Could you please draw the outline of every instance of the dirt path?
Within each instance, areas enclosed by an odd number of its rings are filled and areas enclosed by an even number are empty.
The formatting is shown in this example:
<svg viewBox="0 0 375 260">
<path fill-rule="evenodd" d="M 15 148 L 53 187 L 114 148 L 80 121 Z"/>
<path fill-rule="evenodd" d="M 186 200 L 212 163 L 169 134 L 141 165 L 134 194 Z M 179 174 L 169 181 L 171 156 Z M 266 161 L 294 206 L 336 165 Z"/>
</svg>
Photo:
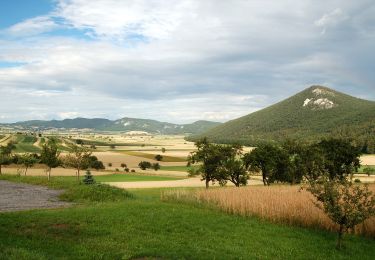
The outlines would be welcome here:
<svg viewBox="0 0 375 260">
<path fill-rule="evenodd" d="M 65 207 L 70 205 L 70 203 L 60 201 L 58 198 L 62 191 L 54 190 L 49 189 L 45 187 L 26 184 L 7 182 L 9 181 L 0 181 L 0 212 L 11 211 L 15 211 L 35 209 L 48 208 L 52 208 Z"/>
</svg>

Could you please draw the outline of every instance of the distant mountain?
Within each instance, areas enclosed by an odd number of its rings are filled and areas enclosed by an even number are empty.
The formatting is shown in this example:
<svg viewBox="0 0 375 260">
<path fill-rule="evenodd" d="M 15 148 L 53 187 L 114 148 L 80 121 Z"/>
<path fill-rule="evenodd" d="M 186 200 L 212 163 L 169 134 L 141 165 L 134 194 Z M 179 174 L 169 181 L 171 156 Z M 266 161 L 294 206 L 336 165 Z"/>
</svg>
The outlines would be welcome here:
<svg viewBox="0 0 375 260">
<path fill-rule="evenodd" d="M 175 124 L 146 119 L 128 118 L 127 117 L 113 121 L 108 119 L 96 118 L 92 119 L 82 118 L 46 121 L 38 120 L 27 121 L 10 124 L 1 124 L 1 126 L 11 127 L 15 129 L 36 130 L 59 129 L 90 129 L 100 131 L 120 131 L 124 132 L 131 131 L 142 131 L 150 133 L 171 134 L 199 134 L 210 129 L 220 124 L 220 123 L 208 121 L 199 121 L 189 124 Z"/>
<path fill-rule="evenodd" d="M 288 138 L 293 139 L 314 140 L 331 135 L 346 137 L 352 137 L 360 142 L 365 146 L 375 146 L 375 102 L 356 98 L 333 90 L 322 86 L 313 86 L 283 101 L 261 110 L 223 124 L 213 128 L 197 136 L 193 136 L 194 141 L 199 138 L 205 136 L 213 141 L 222 143 L 237 142 L 250 145 L 255 145 L 262 141 L 281 141 Z"/>
</svg>

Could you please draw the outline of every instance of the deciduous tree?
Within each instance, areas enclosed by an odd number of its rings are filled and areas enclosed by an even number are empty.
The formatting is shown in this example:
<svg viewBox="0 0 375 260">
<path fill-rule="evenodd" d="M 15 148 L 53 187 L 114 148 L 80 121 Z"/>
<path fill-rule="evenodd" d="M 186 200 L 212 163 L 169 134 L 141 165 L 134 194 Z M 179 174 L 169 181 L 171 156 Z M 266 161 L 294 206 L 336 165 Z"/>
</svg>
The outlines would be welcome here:
<svg viewBox="0 0 375 260">
<path fill-rule="evenodd" d="M 55 168 L 61 165 L 61 161 L 59 158 L 60 153 L 55 142 L 50 141 L 42 146 L 41 157 L 41 163 L 45 164 L 47 167 L 46 173 L 47 171 L 48 180 L 50 180 L 52 167 L 53 168 Z"/>
</svg>

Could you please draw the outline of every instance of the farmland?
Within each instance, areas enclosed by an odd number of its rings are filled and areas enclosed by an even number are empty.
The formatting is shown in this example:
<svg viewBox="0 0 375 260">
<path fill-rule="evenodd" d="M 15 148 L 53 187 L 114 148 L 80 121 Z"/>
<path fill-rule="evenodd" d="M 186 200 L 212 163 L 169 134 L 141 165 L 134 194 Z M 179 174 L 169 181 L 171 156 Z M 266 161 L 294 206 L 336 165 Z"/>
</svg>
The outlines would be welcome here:
<svg viewBox="0 0 375 260">
<path fill-rule="evenodd" d="M 0 179 L 21 183 L 29 183 L 64 190 L 60 198 L 73 204 L 69 208 L 53 209 L 36 209 L 31 211 L 8 213 L 0 213 L 0 249 L 4 258 L 42 259 L 53 253 L 56 258 L 78 258 L 84 254 L 84 258 L 193 258 L 197 259 L 263 258 L 281 259 L 292 258 L 342 259 L 357 258 L 370 259 L 375 254 L 373 238 L 375 234 L 373 218 L 358 226 L 354 234 L 347 235 L 345 241 L 347 248 L 341 251 L 333 250 L 335 243 L 335 225 L 318 209 L 311 202 L 311 198 L 306 191 L 299 192 L 299 186 L 277 185 L 263 188 L 260 175 L 251 174 L 248 187 L 238 188 L 233 187 L 219 188 L 218 183 L 206 192 L 200 177 L 187 178 L 188 170 L 196 166 L 186 167 L 187 157 L 195 148 L 193 144 L 184 140 L 184 136 L 160 136 L 144 135 L 130 136 L 122 134 L 60 134 L 37 136 L 24 135 L 4 135 L 4 141 L 17 140 L 16 153 L 31 152 L 31 146 L 38 150 L 52 139 L 57 140 L 63 156 L 67 154 L 70 144 L 81 140 L 105 166 L 106 170 L 92 171 L 96 184 L 107 183 L 112 186 L 88 187 L 77 182 L 74 169 L 54 167 L 50 183 L 45 176 L 45 165 L 36 165 L 29 170 L 27 176 L 17 176 L 17 165 L 4 166 Z M 139 169 L 138 163 L 144 160 L 162 165 L 159 171 Z M 374 183 L 375 177 L 359 173 L 354 176 L 363 182 Z M 361 158 L 363 164 L 373 165 L 375 156 L 368 155 Z M 135 172 L 124 172 L 123 164 Z M 161 161 L 154 160 L 157 154 L 164 156 Z M 245 151 L 251 151 L 251 147 L 245 147 Z"/>
</svg>

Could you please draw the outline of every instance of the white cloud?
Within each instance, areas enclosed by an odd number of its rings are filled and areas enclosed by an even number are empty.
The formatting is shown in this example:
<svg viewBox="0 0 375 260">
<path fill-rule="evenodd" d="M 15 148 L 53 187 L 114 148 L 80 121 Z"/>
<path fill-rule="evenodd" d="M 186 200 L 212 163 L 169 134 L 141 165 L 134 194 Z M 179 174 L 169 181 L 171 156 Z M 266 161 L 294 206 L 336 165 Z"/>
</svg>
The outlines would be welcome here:
<svg viewBox="0 0 375 260">
<path fill-rule="evenodd" d="M 193 5 L 191 1 L 167 0 L 169 1 L 139 0 L 122 1 L 112 0 L 99 0 L 95 1 L 75 0 L 60 0 L 55 14 L 63 18 L 67 23 L 75 28 L 82 29 L 90 29 L 95 36 L 122 39 L 136 35 L 157 39 L 166 38 L 176 30 L 183 16 L 189 16 Z"/>
<path fill-rule="evenodd" d="M 0 115 L 13 113 L 9 119 L 58 118 L 71 115 L 96 117 L 103 116 L 113 118 L 124 116 L 133 116 L 171 121 L 191 121 L 205 118 L 223 121 L 243 115 L 286 97 L 314 83 L 326 82 L 341 91 L 350 90 L 355 94 L 360 94 L 361 89 L 368 93 L 368 98 L 375 98 L 371 91 L 375 83 L 374 72 L 365 69 L 374 56 L 372 49 L 375 40 L 366 33 L 372 26 L 365 26 L 372 20 L 371 13 L 357 11 L 375 5 L 367 0 L 352 2 L 333 0 L 318 5 L 313 1 L 274 1 L 158 0 L 129 1 L 101 0 L 59 0 L 54 11 L 46 15 L 27 20 L 8 29 L 18 28 L 19 35 L 34 32 L 32 37 L 25 36 L 15 39 L 0 36 L 0 61 L 21 62 L 22 66 L 0 69 Z M 72 28 L 90 34 L 90 38 L 74 35 L 54 36 L 46 34 L 35 35 L 49 30 L 55 26 L 68 30 Z M 18 110 L 4 110 L 9 99 L 24 105 Z M 320 30 L 326 31 L 325 37 L 319 34 Z M 78 114 L 65 114 L 72 111 Z"/>
<path fill-rule="evenodd" d="M 14 36 L 26 36 L 35 35 L 46 32 L 50 31 L 59 27 L 59 25 L 55 23 L 55 21 L 49 16 L 39 16 L 34 18 L 28 19 L 26 20 L 16 24 L 7 29 L 7 33 Z"/>
</svg>

